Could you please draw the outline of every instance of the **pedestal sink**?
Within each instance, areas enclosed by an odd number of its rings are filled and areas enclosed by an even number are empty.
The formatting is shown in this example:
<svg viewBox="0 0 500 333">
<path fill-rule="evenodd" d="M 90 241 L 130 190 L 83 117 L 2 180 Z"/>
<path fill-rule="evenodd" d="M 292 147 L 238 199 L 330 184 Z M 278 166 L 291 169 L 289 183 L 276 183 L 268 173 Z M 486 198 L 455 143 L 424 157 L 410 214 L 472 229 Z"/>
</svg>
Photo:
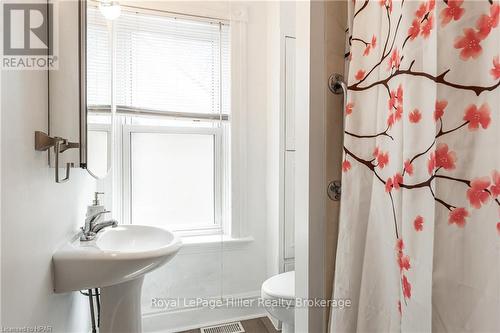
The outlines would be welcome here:
<svg viewBox="0 0 500 333">
<path fill-rule="evenodd" d="M 140 300 L 142 284 L 145 274 L 163 265 L 175 256 L 182 244 L 180 239 L 167 230 L 155 227 L 135 225 L 120 225 L 114 228 L 107 228 L 100 231 L 92 241 L 81 241 L 76 237 L 56 251 L 53 256 L 54 272 L 54 288 L 56 293 L 61 293 L 96 288 L 100 288 L 101 294 L 101 318 L 100 333 L 126 332 L 137 333 L 142 331 L 141 308 Z"/>
</svg>

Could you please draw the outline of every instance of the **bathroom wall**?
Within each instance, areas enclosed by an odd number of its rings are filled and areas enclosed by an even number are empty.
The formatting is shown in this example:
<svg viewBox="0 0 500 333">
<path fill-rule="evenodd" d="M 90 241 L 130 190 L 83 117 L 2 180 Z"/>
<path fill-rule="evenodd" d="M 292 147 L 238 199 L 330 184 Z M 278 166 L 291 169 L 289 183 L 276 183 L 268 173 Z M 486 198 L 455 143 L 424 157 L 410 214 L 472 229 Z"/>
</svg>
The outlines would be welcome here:
<svg viewBox="0 0 500 333">
<path fill-rule="evenodd" d="M 325 4 L 325 44 L 326 70 L 328 76 L 334 73 L 343 74 L 345 63 L 344 59 L 345 49 L 345 30 L 347 26 L 347 2 L 343 1 L 327 1 Z M 325 84 L 326 94 L 326 173 L 327 182 L 341 179 L 342 147 L 342 95 L 335 95 L 331 93 Z M 340 205 L 340 201 L 333 201 L 328 199 L 326 206 L 325 247 L 325 298 L 329 299 L 332 295 L 334 273 L 338 231 L 338 220 Z M 325 319 L 328 320 L 328 314 Z"/>
<path fill-rule="evenodd" d="M 310 131 L 310 74 L 311 54 L 310 50 L 311 42 L 311 5 L 309 1 L 298 1 L 296 5 L 296 33 L 297 41 L 296 46 L 297 50 L 296 57 L 296 88 L 297 94 L 295 103 L 296 109 L 296 164 L 295 231 L 296 250 L 295 255 L 295 297 L 306 299 L 310 296 L 309 290 L 310 252 L 310 221 L 309 217 L 310 211 L 309 205 L 310 199 L 310 182 L 309 178 L 310 172 L 309 153 L 310 141 L 309 137 Z M 307 332 L 309 327 L 309 309 L 304 307 L 295 309 L 295 331 L 300 332 Z"/>
<path fill-rule="evenodd" d="M 267 113 L 267 163 L 266 180 L 267 212 L 268 222 L 266 227 L 267 243 L 267 265 L 266 269 L 269 276 L 280 273 L 280 212 L 282 208 L 280 205 L 281 188 L 282 184 L 280 182 L 282 175 L 280 170 L 283 160 L 281 156 L 281 138 L 283 130 L 281 124 L 281 92 L 280 88 L 282 71 L 281 64 L 282 53 L 281 40 L 280 17 L 281 3 L 274 1 L 270 1 L 267 5 L 267 24 L 268 26 L 266 39 L 268 68 L 267 73 L 267 84 L 268 90 L 267 107 L 269 111 Z"/>
<path fill-rule="evenodd" d="M 55 184 L 53 170 L 47 167 L 47 153 L 33 151 L 34 130 L 47 130 L 47 73 L 29 71 L 23 72 L 2 72 L 1 176 L 2 186 L 2 232 L 1 236 L 2 258 L 2 326 L 21 326 L 52 325 L 54 332 L 82 332 L 88 328 L 88 304 L 85 298 L 77 293 L 58 295 L 52 294 L 51 256 L 55 249 L 73 235 L 81 224 L 87 206 L 96 183 L 82 170 L 74 169 L 69 184 Z M 215 243 L 204 247 L 188 247 L 170 263 L 147 277 L 143 291 L 143 309 L 146 315 L 145 328 L 156 326 L 147 324 L 158 315 L 152 315 L 151 298 L 190 295 L 197 297 L 213 297 L 228 295 L 258 297 L 263 279 L 267 278 L 266 198 L 264 194 L 266 186 L 266 125 L 267 109 L 266 54 L 262 39 L 266 34 L 266 4 L 258 2 L 248 2 L 247 46 L 247 141 L 251 143 L 248 148 L 247 171 L 248 186 L 247 190 L 248 232 L 254 240 L 235 245 Z M 193 315 L 188 311 L 187 315 L 192 321 Z"/>
<path fill-rule="evenodd" d="M 294 100 L 294 76 L 289 74 L 295 72 L 288 67 L 289 78 L 287 77 L 286 58 L 288 52 L 288 66 L 292 67 L 295 51 L 289 42 L 287 51 L 285 37 L 290 41 L 295 37 L 295 6 L 293 2 L 268 1 L 267 6 L 267 79 L 268 95 L 267 102 L 268 106 L 267 119 L 267 177 L 266 181 L 267 201 L 267 216 L 268 220 L 266 233 L 268 241 L 267 256 L 267 272 L 269 276 L 284 272 L 286 263 L 288 269 L 293 269 L 293 256 L 289 254 L 288 260 L 285 259 L 285 246 L 292 248 L 294 243 L 293 234 L 293 218 L 285 215 L 286 208 L 293 207 L 293 182 L 289 182 L 293 177 L 293 151 L 284 151 L 288 149 L 295 149 L 289 140 L 289 147 L 285 145 L 286 126 L 294 128 L 293 113 L 293 104 L 288 105 L 289 100 Z M 293 132 L 289 127 L 288 138 L 293 138 Z M 285 196 L 288 200 L 285 206 Z"/>
<path fill-rule="evenodd" d="M 47 73 L 42 71 L 1 71 L 1 258 L 1 327 L 30 327 L 42 325 L 52 326 L 52 332 L 84 332 L 89 330 L 88 305 L 87 299 L 77 293 L 53 294 L 51 257 L 56 248 L 77 232 L 78 227 L 82 225 L 86 207 L 89 202 L 96 183 L 87 173 L 80 169 L 72 170 L 71 180 L 64 184 L 55 184 L 54 179 L 54 170 L 47 167 L 47 153 L 34 151 L 34 130 L 47 131 L 48 122 L 47 105 Z"/>
</svg>

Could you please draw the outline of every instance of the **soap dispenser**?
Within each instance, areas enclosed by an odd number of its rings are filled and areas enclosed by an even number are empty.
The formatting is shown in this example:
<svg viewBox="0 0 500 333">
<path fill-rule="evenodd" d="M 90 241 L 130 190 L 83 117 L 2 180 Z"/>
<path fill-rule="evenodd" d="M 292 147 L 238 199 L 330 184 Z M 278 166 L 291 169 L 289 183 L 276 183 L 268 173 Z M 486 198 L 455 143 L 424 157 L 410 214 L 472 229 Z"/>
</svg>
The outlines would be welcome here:
<svg viewBox="0 0 500 333">
<path fill-rule="evenodd" d="M 94 199 L 92 203 L 92 205 L 87 206 L 87 212 L 86 217 L 88 217 L 96 215 L 97 213 L 105 211 L 105 208 L 103 204 L 102 206 L 99 200 L 99 195 L 104 195 L 104 192 L 95 192 L 94 195 Z M 95 222 L 99 222 L 97 221 L 102 218 L 102 216 L 98 217 Z"/>
</svg>

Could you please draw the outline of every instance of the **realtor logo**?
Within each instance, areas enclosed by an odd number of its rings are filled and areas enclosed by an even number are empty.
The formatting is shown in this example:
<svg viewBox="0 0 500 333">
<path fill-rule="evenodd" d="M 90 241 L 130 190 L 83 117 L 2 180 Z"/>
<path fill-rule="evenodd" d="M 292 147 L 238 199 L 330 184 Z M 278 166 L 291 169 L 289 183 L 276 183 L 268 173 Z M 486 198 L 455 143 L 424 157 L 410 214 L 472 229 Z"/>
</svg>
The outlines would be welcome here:
<svg viewBox="0 0 500 333">
<path fill-rule="evenodd" d="M 54 7 L 54 3 L 3 3 L 3 52 L 2 67 L 5 69 L 54 69 L 57 58 L 54 54 L 53 42 L 54 38 L 53 33 L 53 29 Z"/>
</svg>

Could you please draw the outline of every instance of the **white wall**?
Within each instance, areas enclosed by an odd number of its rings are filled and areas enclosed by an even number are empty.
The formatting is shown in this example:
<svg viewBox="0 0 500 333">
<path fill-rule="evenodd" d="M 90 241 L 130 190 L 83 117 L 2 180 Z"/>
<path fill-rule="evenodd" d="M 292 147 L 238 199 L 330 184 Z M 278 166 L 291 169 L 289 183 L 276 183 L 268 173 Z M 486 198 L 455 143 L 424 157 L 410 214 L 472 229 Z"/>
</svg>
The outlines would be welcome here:
<svg viewBox="0 0 500 333">
<path fill-rule="evenodd" d="M 325 297 L 325 282 L 324 252 L 326 212 L 326 106 L 327 79 L 325 51 L 325 1 L 303 1 L 297 3 L 297 73 L 296 77 L 297 89 L 296 110 L 297 114 L 296 141 L 297 156 L 296 173 L 296 297 L 312 299 L 321 299 Z M 295 320 L 297 332 L 325 332 L 326 314 L 324 308 L 314 307 L 297 309 Z"/>
<path fill-rule="evenodd" d="M 280 18 L 281 4 L 276 1 L 270 1 L 267 5 L 268 14 L 267 19 L 267 87 L 268 91 L 267 106 L 268 110 L 267 115 L 267 174 L 266 181 L 267 215 L 268 221 L 266 226 L 267 244 L 267 272 L 269 276 L 278 274 L 280 269 L 280 211 L 283 209 L 280 206 L 280 197 L 282 194 L 280 190 L 282 174 L 280 168 L 284 162 L 281 156 L 281 150 L 280 142 L 282 133 L 281 100 L 281 92 L 280 88 L 282 76 L 281 60 L 282 56 Z"/>
<path fill-rule="evenodd" d="M 1 75 L 2 86 L 1 97 L 1 245 L 1 290 L 1 326 L 6 327 L 49 325 L 53 327 L 53 332 L 87 332 L 89 321 L 88 316 L 89 310 L 86 298 L 76 293 L 57 295 L 52 292 L 51 262 L 52 254 L 59 245 L 69 239 L 83 222 L 86 205 L 91 198 L 95 183 L 85 171 L 78 169 L 72 170 L 71 180 L 64 184 L 55 184 L 54 179 L 54 170 L 47 167 L 47 153 L 34 151 L 34 130 L 47 131 L 47 73 L 39 71 L 3 71 Z M 67 110 L 72 113 L 78 110 Z"/>
<path fill-rule="evenodd" d="M 165 328 L 169 327 L 167 312 L 159 312 L 151 306 L 151 298 L 156 297 L 164 298 L 177 297 L 219 297 L 223 295 L 259 295 L 261 284 L 269 275 L 266 270 L 268 241 L 267 234 L 267 226 L 269 222 L 267 214 L 266 192 L 267 114 L 268 110 L 267 99 L 267 57 L 265 40 L 267 33 L 267 6 L 265 2 L 238 2 L 248 8 L 247 35 L 247 64 L 246 73 L 247 99 L 246 132 L 247 138 L 246 173 L 241 176 L 246 178 L 246 219 L 248 223 L 243 234 L 252 236 L 254 240 L 241 246 L 233 247 L 229 250 L 222 245 L 212 246 L 208 250 L 184 251 L 165 266 L 147 276 L 144 283 L 142 300 L 143 310 L 145 314 L 145 329 L 151 328 L 156 329 L 163 321 L 158 319 L 163 316 Z M 194 322 L 198 319 L 188 312 Z M 262 309 L 262 315 L 266 310 Z"/>
<path fill-rule="evenodd" d="M 284 271 L 293 269 L 294 260 L 293 251 L 294 240 L 293 231 L 295 227 L 291 224 L 295 221 L 285 211 L 293 207 L 293 168 L 295 152 L 289 150 L 295 147 L 285 145 L 284 137 L 290 124 L 295 124 L 295 120 L 289 120 L 293 116 L 293 105 L 288 105 L 289 101 L 295 98 L 293 86 L 295 81 L 293 76 L 288 77 L 295 69 L 285 68 L 294 62 L 295 49 L 291 47 L 290 38 L 287 51 L 285 37 L 295 38 L 295 2 L 268 1 L 267 67 L 268 83 L 267 145 L 267 199 L 268 221 L 267 226 L 268 248 L 268 265 L 267 269 L 268 275 L 274 275 Z M 293 136 L 290 131 L 287 135 L 288 139 Z M 287 66 L 286 61 L 291 61 Z"/>
<path fill-rule="evenodd" d="M 309 83 L 310 73 L 309 69 L 310 59 L 310 1 L 301 1 L 296 3 L 296 46 L 297 50 L 296 57 L 296 89 L 297 93 L 295 107 L 296 105 L 296 177 L 295 242 L 296 246 L 295 251 L 295 287 L 296 297 L 308 299 L 309 275 L 309 164 L 309 105 L 310 101 L 309 90 Z M 309 324 L 309 314 L 307 308 L 295 308 L 295 328 L 297 332 L 307 332 Z"/>
</svg>

